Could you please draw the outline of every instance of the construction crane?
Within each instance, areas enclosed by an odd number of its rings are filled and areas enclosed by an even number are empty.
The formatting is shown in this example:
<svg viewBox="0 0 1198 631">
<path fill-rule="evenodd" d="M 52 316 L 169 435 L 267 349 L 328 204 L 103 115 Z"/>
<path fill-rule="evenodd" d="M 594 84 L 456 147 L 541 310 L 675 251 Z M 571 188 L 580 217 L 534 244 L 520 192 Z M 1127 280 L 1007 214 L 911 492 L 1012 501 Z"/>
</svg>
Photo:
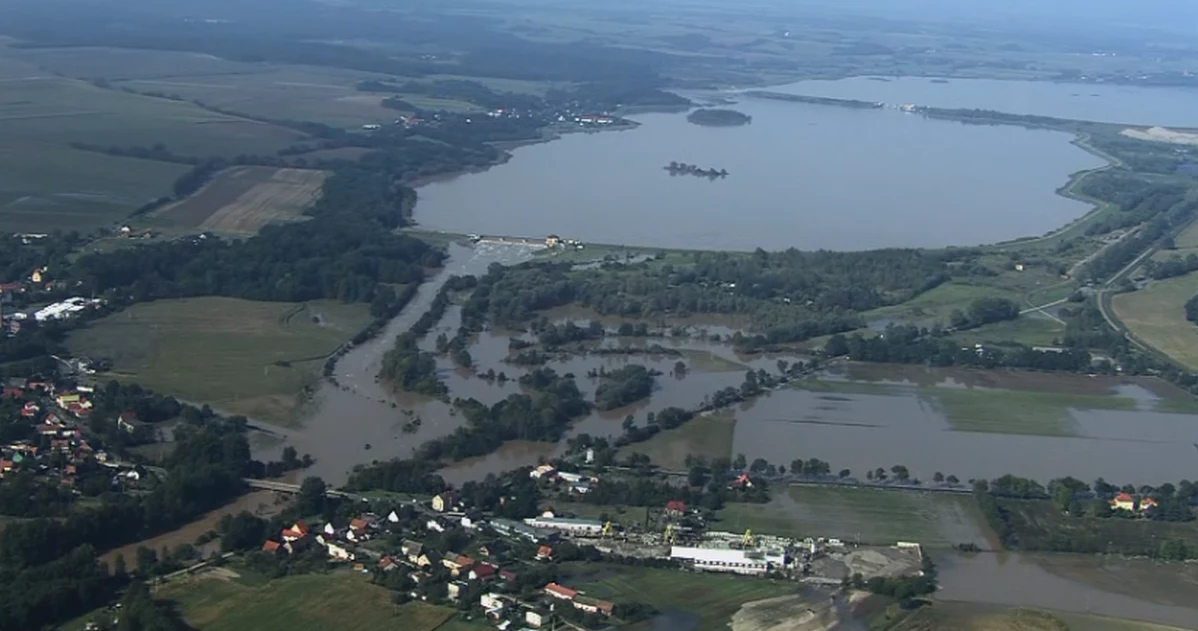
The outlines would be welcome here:
<svg viewBox="0 0 1198 631">
<path fill-rule="evenodd" d="M 750 548 L 755 547 L 755 538 L 750 529 L 746 529 L 746 530 L 742 538 L 742 547 L 746 548 Z"/>
<path fill-rule="evenodd" d="M 677 533 L 674 523 L 668 523 L 665 532 L 665 542 L 671 545 L 675 543 L 677 538 Z"/>
<path fill-rule="evenodd" d="M 612 536 L 614 532 L 614 528 L 612 523 L 609 519 L 605 524 L 601 533 L 603 537 L 608 537 Z"/>
</svg>

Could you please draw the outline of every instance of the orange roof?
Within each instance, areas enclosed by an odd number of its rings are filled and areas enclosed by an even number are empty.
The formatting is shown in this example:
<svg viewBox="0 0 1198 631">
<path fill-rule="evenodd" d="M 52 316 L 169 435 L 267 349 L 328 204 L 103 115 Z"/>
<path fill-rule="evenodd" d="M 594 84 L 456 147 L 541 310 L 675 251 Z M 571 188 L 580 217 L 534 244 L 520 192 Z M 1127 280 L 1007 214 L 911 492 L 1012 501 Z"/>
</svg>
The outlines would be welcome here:
<svg viewBox="0 0 1198 631">
<path fill-rule="evenodd" d="M 1155 499 L 1150 497 L 1147 497 L 1141 500 L 1141 507 L 1155 506 L 1159 506 L 1159 502 Z"/>
<path fill-rule="evenodd" d="M 274 552 L 281 548 L 281 544 L 275 541 L 267 540 L 263 545 L 263 551 Z"/>
<path fill-rule="evenodd" d="M 290 528 L 282 530 L 281 534 L 283 537 L 302 538 L 305 536 L 305 533 Z"/>
<path fill-rule="evenodd" d="M 553 595 L 568 599 L 573 599 L 578 593 L 577 591 L 552 582 L 545 586 L 544 590 Z"/>
<path fill-rule="evenodd" d="M 294 529 L 298 531 L 302 534 L 306 535 L 310 530 L 309 526 L 302 520 L 297 520 L 293 526 Z"/>
<path fill-rule="evenodd" d="M 350 525 L 351 529 L 359 531 L 366 529 L 368 524 L 365 520 L 358 518 L 360 519 L 352 519 Z"/>
<path fill-rule="evenodd" d="M 1134 497 L 1127 493 L 1119 493 L 1114 499 L 1115 502 L 1123 503 L 1124 502 L 1134 502 Z"/>
<path fill-rule="evenodd" d="M 538 557 L 548 557 L 552 556 L 552 547 L 543 545 L 539 547 L 537 554 Z"/>
</svg>

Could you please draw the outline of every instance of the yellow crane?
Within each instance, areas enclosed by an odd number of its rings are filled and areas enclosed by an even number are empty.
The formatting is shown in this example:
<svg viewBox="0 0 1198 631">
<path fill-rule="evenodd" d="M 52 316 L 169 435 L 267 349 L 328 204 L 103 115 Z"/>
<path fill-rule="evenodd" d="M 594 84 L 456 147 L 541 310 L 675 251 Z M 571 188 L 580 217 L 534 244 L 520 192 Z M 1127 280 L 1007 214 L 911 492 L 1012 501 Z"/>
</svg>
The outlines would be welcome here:
<svg viewBox="0 0 1198 631">
<path fill-rule="evenodd" d="M 612 523 L 609 519 L 605 524 L 602 531 L 602 537 L 608 537 L 612 536 L 614 532 L 614 528 Z"/>
<path fill-rule="evenodd" d="M 750 529 L 746 529 L 746 530 L 742 538 L 742 547 L 748 548 L 755 547 L 755 538 Z"/>
<path fill-rule="evenodd" d="M 665 532 L 665 541 L 669 544 L 675 544 L 677 537 L 677 532 L 673 523 L 668 523 Z"/>
</svg>

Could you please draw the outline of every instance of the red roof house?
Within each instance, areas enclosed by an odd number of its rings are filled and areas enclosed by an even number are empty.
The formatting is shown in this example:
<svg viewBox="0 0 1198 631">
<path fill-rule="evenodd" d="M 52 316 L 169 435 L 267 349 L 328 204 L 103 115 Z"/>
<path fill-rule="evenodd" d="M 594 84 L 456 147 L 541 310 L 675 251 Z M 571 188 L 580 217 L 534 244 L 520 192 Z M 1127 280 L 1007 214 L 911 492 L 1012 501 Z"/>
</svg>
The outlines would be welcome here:
<svg viewBox="0 0 1198 631">
<path fill-rule="evenodd" d="M 279 551 L 282 547 L 280 543 L 272 540 L 267 540 L 263 545 L 262 549 L 267 552 L 275 552 Z"/>
<path fill-rule="evenodd" d="M 686 503 L 680 500 L 672 500 L 667 503 L 666 508 L 667 513 L 679 515 L 684 514 L 687 509 Z"/>
<path fill-rule="evenodd" d="M 488 563 L 481 563 L 473 567 L 469 574 L 469 578 L 472 580 L 488 580 L 494 578 L 497 572 L 497 567 Z"/>
<path fill-rule="evenodd" d="M 577 591 L 552 582 L 545 586 L 544 590 L 546 594 L 552 597 L 565 600 L 572 600 L 578 595 Z"/>
<path fill-rule="evenodd" d="M 536 557 L 539 560 L 551 560 L 553 553 L 552 547 L 543 545 L 538 548 L 538 551 Z"/>
</svg>

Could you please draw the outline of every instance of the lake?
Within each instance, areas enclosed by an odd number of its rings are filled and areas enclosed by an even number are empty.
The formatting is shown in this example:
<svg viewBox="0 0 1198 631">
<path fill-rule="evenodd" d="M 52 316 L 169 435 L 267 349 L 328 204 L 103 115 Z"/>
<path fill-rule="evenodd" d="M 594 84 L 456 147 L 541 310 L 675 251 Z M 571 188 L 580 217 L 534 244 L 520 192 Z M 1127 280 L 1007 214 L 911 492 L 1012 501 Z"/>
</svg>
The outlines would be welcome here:
<svg viewBox="0 0 1198 631">
<path fill-rule="evenodd" d="M 770 91 L 815 96 L 945 108 L 985 109 L 1004 112 L 1113 123 L 1189 127 L 1198 126 L 1198 89 L 1175 87 L 1144 87 L 1121 85 L 1066 83 L 985 79 L 939 79 L 923 77 L 853 77 L 839 80 L 810 80 L 769 88 Z"/>
<path fill-rule="evenodd" d="M 720 128 L 691 125 L 683 114 L 657 113 L 633 116 L 639 128 L 615 132 L 567 134 L 559 140 L 516 148 L 505 165 L 421 186 L 414 216 L 422 228 L 460 233 L 536 236 L 554 233 L 586 242 L 682 248 L 742 250 L 784 248 L 854 250 L 896 246 L 929 247 L 982 244 L 1045 234 L 1088 212 L 1089 206 L 1054 194 L 1071 173 L 1104 165 L 1103 161 L 1071 144 L 1067 134 L 1011 127 L 966 125 L 888 110 L 865 110 L 745 98 L 735 108 L 754 117 L 750 125 Z M 728 177 L 716 180 L 670 173 L 663 169 L 671 160 L 728 170 Z"/>
</svg>

